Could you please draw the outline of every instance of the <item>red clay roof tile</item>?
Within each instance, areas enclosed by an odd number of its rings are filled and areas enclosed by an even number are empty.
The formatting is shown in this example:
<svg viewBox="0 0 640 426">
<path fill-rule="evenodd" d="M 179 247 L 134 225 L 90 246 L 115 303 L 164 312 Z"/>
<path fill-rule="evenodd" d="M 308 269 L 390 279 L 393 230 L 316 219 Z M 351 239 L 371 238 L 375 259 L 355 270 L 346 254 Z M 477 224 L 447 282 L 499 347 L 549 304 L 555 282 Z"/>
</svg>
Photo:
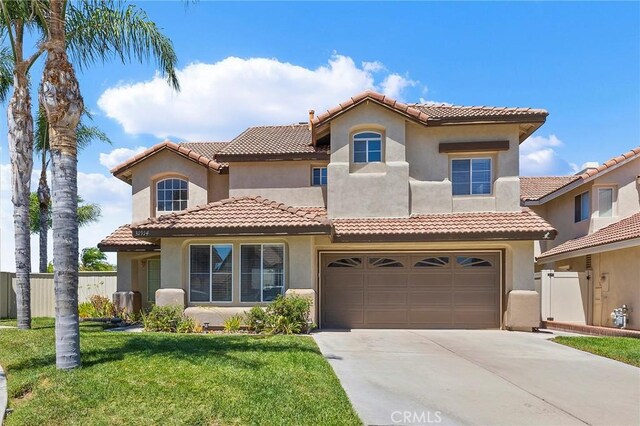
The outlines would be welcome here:
<svg viewBox="0 0 640 426">
<path fill-rule="evenodd" d="M 141 240 L 133 237 L 130 225 L 129 224 L 118 227 L 113 233 L 106 237 L 98 244 L 98 248 L 103 251 L 151 251 L 160 249 L 160 246 L 147 241 Z"/>
<path fill-rule="evenodd" d="M 601 246 L 607 244 L 634 239 L 640 238 L 640 212 L 616 222 L 593 233 L 582 237 L 567 241 L 541 254 L 537 259 L 539 260 L 584 249 Z"/>
<path fill-rule="evenodd" d="M 522 201 L 530 201 L 537 200 L 565 186 L 579 178 L 576 176 L 546 176 L 544 177 L 520 177 L 520 197 Z"/>
</svg>

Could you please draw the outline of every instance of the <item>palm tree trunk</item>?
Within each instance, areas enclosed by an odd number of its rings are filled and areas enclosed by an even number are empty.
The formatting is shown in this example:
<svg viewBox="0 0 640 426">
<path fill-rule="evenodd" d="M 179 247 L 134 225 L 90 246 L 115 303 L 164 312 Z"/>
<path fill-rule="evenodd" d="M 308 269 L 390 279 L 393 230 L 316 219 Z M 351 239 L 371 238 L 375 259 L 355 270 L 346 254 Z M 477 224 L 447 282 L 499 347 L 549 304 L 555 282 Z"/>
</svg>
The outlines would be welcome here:
<svg viewBox="0 0 640 426">
<path fill-rule="evenodd" d="M 78 253 L 77 192 L 77 136 L 76 131 L 83 108 L 83 102 L 73 67 L 66 54 L 65 37 L 64 0 L 50 0 L 51 13 L 48 20 L 49 36 L 45 44 L 47 55 L 40 92 L 40 101 L 46 112 L 50 128 L 50 150 L 52 171 L 53 207 L 52 211 L 53 233 L 54 280 L 56 301 L 56 364 L 58 369 L 70 369 L 80 366 L 80 343 L 78 309 Z"/>
<path fill-rule="evenodd" d="M 42 169 L 38 187 L 39 211 L 39 273 L 46 273 L 48 265 L 48 240 L 49 220 L 50 192 L 47 180 L 46 172 L 47 168 L 46 157 L 46 149 L 42 149 Z"/>
<path fill-rule="evenodd" d="M 24 62 L 18 61 L 14 71 L 14 92 L 7 108 L 8 124 L 8 138 L 12 170 L 12 200 L 14 207 L 15 254 L 16 272 L 16 286 L 17 324 L 19 329 L 31 329 L 30 284 L 31 261 L 29 203 L 31 177 L 33 165 L 33 124 L 27 72 Z"/>
</svg>

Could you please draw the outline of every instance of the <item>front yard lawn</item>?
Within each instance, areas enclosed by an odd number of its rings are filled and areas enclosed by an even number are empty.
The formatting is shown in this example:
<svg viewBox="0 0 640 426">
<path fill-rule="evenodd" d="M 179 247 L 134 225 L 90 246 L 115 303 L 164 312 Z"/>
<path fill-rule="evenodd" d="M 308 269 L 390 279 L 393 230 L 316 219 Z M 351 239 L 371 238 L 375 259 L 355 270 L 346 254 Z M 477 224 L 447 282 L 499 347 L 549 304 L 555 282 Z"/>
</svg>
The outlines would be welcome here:
<svg viewBox="0 0 640 426">
<path fill-rule="evenodd" d="M 198 425 L 275 424 L 310 425 L 315 424 L 348 425 L 360 423 L 338 379 L 310 336 L 186 335 L 155 333 L 115 333 L 103 331 L 102 324 L 81 324 L 82 368 L 67 372 L 55 370 L 54 328 L 53 319 L 34 319 L 34 330 L 0 329 L 0 362 L 7 374 L 11 413 L 7 418 L 7 425 L 68 425 L 181 424 Z M 0 321 L 0 325 L 12 325 L 16 322 Z"/>
<path fill-rule="evenodd" d="M 640 339 L 625 337 L 595 337 L 579 336 L 575 337 L 571 336 L 559 336 L 551 340 L 558 343 L 591 353 L 609 358 L 639 367 L 640 367 Z"/>
</svg>

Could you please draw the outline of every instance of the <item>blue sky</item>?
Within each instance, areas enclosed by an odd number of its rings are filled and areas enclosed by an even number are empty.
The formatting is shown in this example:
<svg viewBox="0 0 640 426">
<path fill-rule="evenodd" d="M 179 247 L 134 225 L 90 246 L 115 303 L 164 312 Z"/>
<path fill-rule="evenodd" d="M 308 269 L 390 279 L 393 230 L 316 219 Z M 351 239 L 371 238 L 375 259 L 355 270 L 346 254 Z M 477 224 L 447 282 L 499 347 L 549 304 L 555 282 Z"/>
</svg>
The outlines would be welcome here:
<svg viewBox="0 0 640 426">
<path fill-rule="evenodd" d="M 528 174 L 567 174 L 592 161 L 601 162 L 640 144 L 640 3 L 499 3 L 381 3 L 244 3 L 200 2 L 185 7 L 183 2 L 144 2 L 138 3 L 175 43 L 184 91 L 174 95 L 155 76 L 154 64 L 100 64 L 79 73 L 85 103 L 95 115 L 95 123 L 108 133 L 115 145 L 94 144 L 80 155 L 81 194 L 86 200 L 102 203 L 106 220 L 81 232 L 81 246 L 92 245 L 129 217 L 129 187 L 111 178 L 107 167 L 168 137 L 174 140 L 227 140 L 249 125 L 303 121 L 309 108 L 324 109 L 365 88 L 374 88 L 408 102 L 431 101 L 468 105 L 527 106 L 547 109 L 550 114 L 546 124 L 523 147 L 522 172 Z M 2 236 L 2 270 L 13 269 L 11 210 L 8 189 L 8 156 L 5 142 L 0 152 Z M 6 134 L 6 121 L 0 119 L 0 133 Z"/>
</svg>

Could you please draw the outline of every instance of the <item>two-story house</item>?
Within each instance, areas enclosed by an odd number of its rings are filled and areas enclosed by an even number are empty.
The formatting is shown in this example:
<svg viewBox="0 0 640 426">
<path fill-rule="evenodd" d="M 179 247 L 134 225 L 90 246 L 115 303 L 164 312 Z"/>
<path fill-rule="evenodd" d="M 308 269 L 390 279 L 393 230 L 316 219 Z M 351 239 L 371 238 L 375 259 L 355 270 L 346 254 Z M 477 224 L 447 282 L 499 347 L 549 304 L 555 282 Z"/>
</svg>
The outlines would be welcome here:
<svg viewBox="0 0 640 426">
<path fill-rule="evenodd" d="M 522 178 L 521 196 L 523 205 L 527 206 L 544 218 L 560 232 L 554 241 L 539 241 L 536 270 L 569 271 L 585 272 L 589 282 L 578 306 L 584 306 L 584 323 L 606 327 L 612 325 L 610 314 L 614 308 L 626 305 L 631 308 L 629 328 L 640 329 L 640 146 L 593 168 L 589 168 L 572 176 L 561 176 Z"/>
<path fill-rule="evenodd" d="M 323 328 L 501 328 L 512 290 L 534 290 L 534 241 L 554 239 L 556 230 L 531 210 L 520 206 L 519 144 L 544 123 L 548 112 L 537 109 L 404 104 L 369 90 L 316 116 L 311 110 L 308 122 L 290 125 L 251 127 L 227 143 L 160 143 L 113 169 L 111 173 L 132 186 L 133 207 L 132 224 L 122 226 L 99 244 L 102 250 L 118 251 L 118 295 L 160 304 L 180 303 L 186 307 L 185 314 L 216 326 L 230 315 L 270 301 L 285 292 L 302 294 L 314 298 L 314 321 Z"/>
</svg>

